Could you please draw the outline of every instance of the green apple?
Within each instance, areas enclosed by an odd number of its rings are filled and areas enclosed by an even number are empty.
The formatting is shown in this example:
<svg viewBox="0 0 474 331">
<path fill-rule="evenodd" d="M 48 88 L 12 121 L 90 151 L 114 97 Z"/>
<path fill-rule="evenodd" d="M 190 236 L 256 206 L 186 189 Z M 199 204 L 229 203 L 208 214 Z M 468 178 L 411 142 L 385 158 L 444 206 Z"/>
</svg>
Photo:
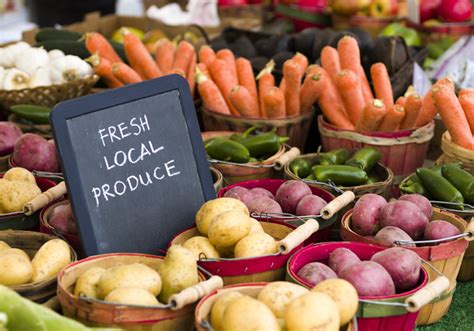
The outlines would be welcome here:
<svg viewBox="0 0 474 331">
<path fill-rule="evenodd" d="M 388 25 L 380 32 L 380 36 L 393 36 L 398 35 L 399 31 L 404 28 L 401 24 L 397 23 L 392 23 Z"/>
<path fill-rule="evenodd" d="M 415 29 L 407 28 L 403 28 L 403 29 L 399 31 L 398 35 L 404 39 L 408 47 L 409 46 L 420 46 L 421 44 L 421 40 L 416 30 Z"/>
</svg>

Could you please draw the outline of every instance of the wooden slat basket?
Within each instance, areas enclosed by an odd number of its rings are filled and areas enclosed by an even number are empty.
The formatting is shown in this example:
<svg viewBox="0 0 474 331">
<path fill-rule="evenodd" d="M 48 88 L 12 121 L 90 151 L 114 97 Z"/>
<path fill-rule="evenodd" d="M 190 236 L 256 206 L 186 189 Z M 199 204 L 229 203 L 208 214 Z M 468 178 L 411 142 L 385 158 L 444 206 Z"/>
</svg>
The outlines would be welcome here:
<svg viewBox="0 0 474 331">
<path fill-rule="evenodd" d="M 474 151 L 462 147 L 452 142 L 451 137 L 447 130 L 442 136 L 441 147 L 443 154 L 437 159 L 436 164 L 443 164 L 457 162 L 463 162 L 463 169 L 467 170 L 472 174 L 474 174 Z"/>
</svg>

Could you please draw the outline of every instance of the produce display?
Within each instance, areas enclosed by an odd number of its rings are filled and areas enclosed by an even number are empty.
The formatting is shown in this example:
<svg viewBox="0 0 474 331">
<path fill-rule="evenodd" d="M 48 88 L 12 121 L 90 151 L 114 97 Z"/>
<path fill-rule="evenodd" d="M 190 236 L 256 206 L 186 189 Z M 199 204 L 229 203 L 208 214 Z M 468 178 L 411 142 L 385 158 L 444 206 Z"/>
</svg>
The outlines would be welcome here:
<svg viewBox="0 0 474 331">
<path fill-rule="evenodd" d="M 40 194 L 41 194 L 41 190 L 38 186 L 32 173 L 26 169 L 19 167 L 15 167 L 4 173 L 2 178 L 0 178 L 0 215 L 2 214 L 18 212 L 22 212 L 25 204 Z"/>
</svg>

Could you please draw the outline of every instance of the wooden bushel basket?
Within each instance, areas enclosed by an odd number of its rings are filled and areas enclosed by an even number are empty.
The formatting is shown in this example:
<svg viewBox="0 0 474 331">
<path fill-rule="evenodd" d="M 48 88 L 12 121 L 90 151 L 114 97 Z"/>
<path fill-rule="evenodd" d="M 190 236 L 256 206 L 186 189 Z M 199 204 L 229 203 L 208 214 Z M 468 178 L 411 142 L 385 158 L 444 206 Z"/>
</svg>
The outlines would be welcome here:
<svg viewBox="0 0 474 331">
<path fill-rule="evenodd" d="M 462 238 L 432 246 L 408 247 L 403 247 L 417 253 L 424 260 L 429 262 L 432 266 L 448 278 L 450 286 L 435 302 L 428 305 L 421 309 L 417 321 L 417 325 L 423 325 L 432 324 L 440 320 L 448 311 L 452 300 L 452 296 L 456 286 L 456 281 L 466 249 L 467 249 L 469 237 Z M 367 243 L 387 247 L 389 246 L 369 238 L 360 235 L 354 232 L 351 228 L 351 223 L 352 209 L 344 215 L 341 225 L 341 236 L 343 240 Z M 444 220 L 456 226 L 462 233 L 467 231 L 467 223 L 460 217 L 451 213 L 443 211 L 434 207 L 432 220 Z M 428 271 L 430 282 L 437 277 L 437 273 L 429 268 Z"/>
<path fill-rule="evenodd" d="M 457 162 L 463 162 L 463 169 L 464 169 L 474 175 L 474 151 L 462 147 L 452 142 L 451 137 L 447 130 L 442 136 L 441 144 L 441 148 L 443 153 L 436 162 L 436 164 L 443 164 Z"/>
<path fill-rule="evenodd" d="M 119 305 L 98 300 L 74 297 L 74 287 L 78 277 L 86 271 L 94 267 L 108 268 L 127 264 L 142 263 L 157 271 L 164 257 L 144 254 L 122 253 L 116 254 L 106 254 L 93 256 L 69 265 L 58 274 L 58 299 L 65 316 L 72 318 L 88 326 L 117 327 L 127 330 L 140 331 L 156 331 L 191 330 L 193 323 L 193 315 L 195 304 L 201 297 L 222 286 L 222 280 L 217 277 L 212 277 L 206 281 L 204 275 L 199 272 L 200 283 L 181 292 L 169 299 L 177 304 L 173 308 L 154 306 Z"/>
<path fill-rule="evenodd" d="M 17 248 L 23 250 L 32 259 L 43 244 L 52 239 L 57 239 L 57 237 L 48 234 L 44 234 L 36 232 L 16 230 L 6 230 L 4 231 L 0 231 L 0 241 L 3 241 L 13 248 Z M 56 276 L 44 281 L 12 286 L 8 286 L 22 296 L 37 303 L 44 303 L 54 296 L 56 293 L 57 281 Z M 77 256 L 73 248 L 70 248 L 71 254 L 71 261 L 77 261 Z"/>
</svg>

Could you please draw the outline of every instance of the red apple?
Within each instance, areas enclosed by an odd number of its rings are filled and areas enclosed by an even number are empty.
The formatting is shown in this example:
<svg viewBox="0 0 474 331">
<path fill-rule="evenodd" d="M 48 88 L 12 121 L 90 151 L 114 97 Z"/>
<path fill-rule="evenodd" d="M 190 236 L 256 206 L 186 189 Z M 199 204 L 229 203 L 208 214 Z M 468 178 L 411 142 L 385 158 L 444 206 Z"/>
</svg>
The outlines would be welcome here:
<svg viewBox="0 0 474 331">
<path fill-rule="evenodd" d="M 470 19 L 472 11 L 472 5 L 470 0 L 441 0 L 440 4 L 437 8 L 437 15 L 443 20 L 449 22 L 462 22 Z"/>
<path fill-rule="evenodd" d="M 430 19 L 434 19 L 436 17 L 436 13 L 437 9 L 441 2 L 441 0 L 421 0 L 420 3 L 419 8 L 420 22 L 423 22 Z"/>
<path fill-rule="evenodd" d="M 398 4 L 396 0 L 372 0 L 372 1 L 369 7 L 369 15 L 373 17 L 384 17 L 393 16 L 397 14 L 398 12 Z"/>
</svg>

